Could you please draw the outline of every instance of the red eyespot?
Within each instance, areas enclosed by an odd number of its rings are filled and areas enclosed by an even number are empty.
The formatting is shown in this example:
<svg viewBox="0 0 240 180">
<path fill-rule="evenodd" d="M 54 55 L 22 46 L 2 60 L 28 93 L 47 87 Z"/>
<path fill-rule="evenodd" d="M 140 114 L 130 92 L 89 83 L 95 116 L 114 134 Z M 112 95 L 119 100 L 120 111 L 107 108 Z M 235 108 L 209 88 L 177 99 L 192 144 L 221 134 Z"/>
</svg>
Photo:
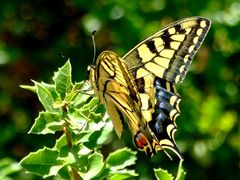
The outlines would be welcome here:
<svg viewBox="0 0 240 180">
<path fill-rule="evenodd" d="M 143 133 L 139 132 L 135 135 L 135 136 L 134 140 L 137 147 L 137 148 L 141 149 L 145 148 L 143 147 L 146 146 L 148 141 L 147 140 L 147 139 L 144 135 Z"/>
</svg>

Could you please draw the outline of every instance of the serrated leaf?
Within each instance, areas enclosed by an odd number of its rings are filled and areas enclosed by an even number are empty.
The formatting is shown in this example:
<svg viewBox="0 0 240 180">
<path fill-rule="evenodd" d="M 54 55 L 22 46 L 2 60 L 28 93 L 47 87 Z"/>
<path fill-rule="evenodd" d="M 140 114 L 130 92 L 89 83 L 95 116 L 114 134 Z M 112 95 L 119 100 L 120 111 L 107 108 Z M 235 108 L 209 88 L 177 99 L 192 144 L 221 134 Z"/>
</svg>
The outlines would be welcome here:
<svg viewBox="0 0 240 180">
<path fill-rule="evenodd" d="M 89 158 L 88 171 L 85 173 L 80 175 L 84 178 L 82 179 L 90 179 L 97 176 L 102 170 L 104 166 L 103 160 L 103 156 L 102 155 L 98 153 L 96 153 L 92 154 Z"/>
<path fill-rule="evenodd" d="M 53 97 L 49 90 L 41 84 L 37 82 L 34 82 L 36 87 L 37 93 L 39 100 L 42 104 L 46 110 L 46 111 L 55 112 L 58 110 L 56 108 L 55 110 L 53 106 L 54 102 L 55 102 Z"/>
<path fill-rule="evenodd" d="M 109 136 L 110 134 L 113 130 L 113 126 L 111 122 L 101 122 L 97 124 L 94 125 L 98 126 L 102 126 L 99 124 L 102 124 L 103 125 L 101 129 L 99 130 L 101 130 L 98 138 L 96 142 L 97 145 L 101 145 L 102 144 L 108 139 L 109 139 Z M 90 131 L 92 129 L 94 132 L 94 129 L 97 129 L 97 127 L 93 128 L 95 127 L 91 126 L 91 129 L 89 126 Z M 92 124 L 93 126 L 93 123 L 91 123 Z"/>
<path fill-rule="evenodd" d="M 41 149 L 36 152 L 31 153 L 23 159 L 21 160 L 20 165 L 24 167 L 27 171 L 41 176 L 45 178 L 51 176 L 56 176 L 58 172 L 64 165 L 64 161 L 60 160 L 58 160 L 58 152 L 45 147 L 46 148 Z"/>
<path fill-rule="evenodd" d="M 134 165 L 136 162 L 136 152 L 135 152 L 131 150 L 126 148 L 123 148 L 111 153 L 110 153 L 106 160 L 106 162 L 109 167 L 112 171 L 118 171 L 127 167 L 127 166 Z"/>
<path fill-rule="evenodd" d="M 75 107 L 82 108 L 85 103 L 90 99 L 88 98 L 92 98 L 91 97 L 90 95 L 82 94 L 78 92 L 77 96 L 76 97 L 73 102 L 73 104 Z"/>
<path fill-rule="evenodd" d="M 55 85 L 46 83 L 44 82 L 39 83 L 50 92 L 55 102 L 57 101 L 61 101 L 61 99 L 57 91 L 56 90 L 56 89 Z"/>
<path fill-rule="evenodd" d="M 102 114 L 93 112 L 90 112 L 88 117 L 90 118 L 88 119 L 94 120 L 95 123 L 99 123 L 102 119 Z"/>
<path fill-rule="evenodd" d="M 83 131 L 79 132 L 79 134 L 77 136 L 77 138 L 75 138 L 77 144 L 87 142 L 89 141 L 90 137 L 94 132 L 92 131 Z"/>
<path fill-rule="evenodd" d="M 139 175 L 134 172 L 136 171 L 130 170 L 121 170 L 123 171 L 113 172 L 115 173 L 111 176 L 110 177 L 109 179 L 112 180 L 123 180 L 132 178 L 137 176 Z"/>
<path fill-rule="evenodd" d="M 83 81 L 75 84 L 74 84 L 71 92 L 67 94 L 66 98 L 64 99 L 68 102 L 71 102 L 72 105 L 78 108 L 82 108 L 82 107 L 89 99 L 92 95 L 90 89 L 89 83 L 86 83 L 86 81 Z"/>
<path fill-rule="evenodd" d="M 92 149 L 100 146 L 108 139 L 110 134 L 113 130 L 112 123 L 108 122 L 105 122 L 101 121 L 101 122 L 97 124 L 95 123 L 89 123 L 89 130 L 93 132 L 92 133 L 88 140 L 85 144 L 88 148 Z"/>
<path fill-rule="evenodd" d="M 40 112 L 38 117 L 36 118 L 35 122 L 29 132 L 29 133 L 40 134 L 49 134 L 47 133 L 53 134 L 57 131 L 62 130 L 65 122 L 61 119 L 62 115 L 60 113 L 50 112 Z"/>
<path fill-rule="evenodd" d="M 99 99 L 95 97 L 91 99 L 89 103 L 83 105 L 82 109 L 84 110 L 86 109 L 90 110 L 88 109 L 92 110 L 96 109 L 96 108 L 99 104 Z"/>
<path fill-rule="evenodd" d="M 65 132 L 61 137 L 57 139 L 55 144 L 54 149 L 58 150 L 59 151 L 60 151 L 62 147 L 67 146 L 67 142 Z"/>
<path fill-rule="evenodd" d="M 181 160 L 180 160 L 178 168 L 178 172 L 176 178 L 176 180 L 184 180 L 185 178 L 186 172 L 184 170 L 182 165 L 183 161 Z"/>
<path fill-rule="evenodd" d="M 157 179 L 160 180 L 172 180 L 175 178 L 172 176 L 173 175 L 167 172 L 169 171 L 165 170 L 164 170 L 160 168 L 158 169 L 154 169 L 154 173 Z"/>
<path fill-rule="evenodd" d="M 68 121 L 71 126 L 71 129 L 76 130 L 79 132 L 79 130 L 83 129 L 86 125 L 87 124 L 87 120 L 86 117 L 85 117 L 81 114 L 80 113 L 78 109 L 72 108 L 74 109 L 70 108 L 68 112 Z"/>
<path fill-rule="evenodd" d="M 53 79 L 55 83 L 56 87 L 56 91 L 60 94 L 62 100 L 64 99 L 67 93 L 72 88 L 72 84 L 71 69 L 71 65 L 69 59 L 62 67 L 58 69 L 58 71 L 54 73 L 54 75 Z"/>
<path fill-rule="evenodd" d="M 74 148 L 72 149 L 70 153 L 70 151 L 68 146 L 64 146 L 66 147 L 62 147 L 59 153 L 59 157 L 58 158 L 59 160 L 63 160 L 66 164 L 71 164 L 75 163 L 78 158 L 77 156 L 74 156 L 74 154 L 77 155 L 77 153 L 73 152 L 76 150 L 72 150 L 76 148 Z"/>
</svg>

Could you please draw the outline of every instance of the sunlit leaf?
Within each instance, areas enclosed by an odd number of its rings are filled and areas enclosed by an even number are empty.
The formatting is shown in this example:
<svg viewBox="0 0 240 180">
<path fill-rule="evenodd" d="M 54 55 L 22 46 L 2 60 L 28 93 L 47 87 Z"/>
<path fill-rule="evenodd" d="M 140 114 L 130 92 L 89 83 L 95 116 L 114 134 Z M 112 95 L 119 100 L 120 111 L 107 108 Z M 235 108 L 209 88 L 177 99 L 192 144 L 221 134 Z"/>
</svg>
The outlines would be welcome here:
<svg viewBox="0 0 240 180">
<path fill-rule="evenodd" d="M 38 117 L 36 118 L 35 122 L 32 127 L 29 133 L 40 134 L 46 134 L 50 133 L 53 134 L 57 131 L 62 130 L 65 122 L 62 118 L 61 120 L 62 115 L 60 113 L 50 112 L 40 112 Z"/>
<path fill-rule="evenodd" d="M 64 165 L 64 161 L 60 160 L 58 160 L 58 152 L 45 147 L 45 148 L 38 150 L 37 152 L 31 153 L 23 159 L 22 160 L 20 163 L 27 171 L 41 176 L 45 178 L 51 176 L 56 176 L 58 172 Z"/>
<path fill-rule="evenodd" d="M 174 178 L 171 173 L 170 175 L 167 170 L 164 170 L 161 168 L 158 169 L 154 169 L 154 171 L 155 175 L 158 180 L 173 180 Z"/>
<path fill-rule="evenodd" d="M 103 156 L 102 155 L 98 153 L 96 153 L 92 154 L 89 158 L 89 160 L 88 171 L 82 175 L 83 179 L 91 179 L 93 177 L 97 176 L 102 170 L 104 166 L 103 160 Z"/>
<path fill-rule="evenodd" d="M 135 177 L 139 175 L 137 174 L 132 170 L 129 170 L 125 169 L 125 170 L 114 172 L 114 173 L 112 176 L 111 175 L 109 179 L 112 180 L 117 180 L 132 179 L 136 179 L 134 178 L 138 179 Z"/>
<path fill-rule="evenodd" d="M 49 90 L 41 84 L 37 82 L 34 82 L 37 90 L 37 93 L 39 100 L 47 111 L 54 112 L 55 112 L 58 110 L 53 107 L 54 103 L 55 102 L 53 97 Z"/>
<path fill-rule="evenodd" d="M 108 159 L 107 157 L 106 162 L 110 169 L 116 171 L 126 168 L 128 166 L 134 165 L 136 162 L 136 152 L 133 151 L 129 149 L 125 148 L 123 148 L 109 154 Z"/>
<path fill-rule="evenodd" d="M 72 84 L 71 69 L 71 65 L 69 61 L 69 59 L 62 67 L 58 69 L 58 71 L 54 73 L 54 75 L 53 79 L 55 83 L 56 87 L 56 90 L 60 95 L 62 99 L 62 101 L 65 97 L 67 92 L 69 92 L 70 88 L 72 88 Z"/>
</svg>

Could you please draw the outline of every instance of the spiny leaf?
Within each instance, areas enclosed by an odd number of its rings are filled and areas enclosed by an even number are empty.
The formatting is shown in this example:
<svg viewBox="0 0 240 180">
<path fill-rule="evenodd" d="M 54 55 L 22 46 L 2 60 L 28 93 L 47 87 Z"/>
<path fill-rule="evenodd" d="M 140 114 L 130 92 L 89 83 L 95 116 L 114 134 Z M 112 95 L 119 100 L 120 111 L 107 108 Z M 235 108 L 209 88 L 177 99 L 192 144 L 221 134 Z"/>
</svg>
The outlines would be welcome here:
<svg viewBox="0 0 240 180">
<path fill-rule="evenodd" d="M 69 61 L 69 59 L 62 67 L 58 69 L 58 71 L 54 73 L 54 75 L 53 79 L 55 83 L 56 87 L 56 91 L 60 94 L 62 100 L 64 99 L 67 93 L 72 88 L 72 84 L 71 69 L 71 65 Z"/>
<path fill-rule="evenodd" d="M 61 113 L 49 112 L 40 112 L 38 117 L 36 118 L 35 122 L 32 127 L 29 133 L 40 134 L 49 134 L 47 133 L 53 134 L 57 131 L 62 130 L 65 122 L 60 118 L 62 117 Z"/>
<path fill-rule="evenodd" d="M 20 163 L 27 171 L 41 176 L 45 178 L 51 176 L 56 176 L 58 172 L 64 165 L 64 161 L 60 160 L 58 160 L 58 152 L 45 147 L 45 148 L 38 150 L 37 152 L 31 153 L 23 159 L 22 160 Z"/>
<path fill-rule="evenodd" d="M 173 175 L 167 172 L 169 171 L 165 170 L 164 170 L 161 168 L 157 169 L 154 169 L 154 171 L 155 175 L 158 180 L 172 180 L 175 178 L 172 176 Z"/>
</svg>

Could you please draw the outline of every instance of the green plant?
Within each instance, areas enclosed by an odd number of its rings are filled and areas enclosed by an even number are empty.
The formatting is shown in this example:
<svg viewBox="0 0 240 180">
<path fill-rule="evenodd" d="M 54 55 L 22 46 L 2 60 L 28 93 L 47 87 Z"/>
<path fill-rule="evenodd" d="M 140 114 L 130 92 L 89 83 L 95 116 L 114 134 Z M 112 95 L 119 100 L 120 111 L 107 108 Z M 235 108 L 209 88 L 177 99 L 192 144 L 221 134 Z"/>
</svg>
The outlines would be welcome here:
<svg viewBox="0 0 240 180">
<path fill-rule="evenodd" d="M 109 136 L 113 129 L 111 122 L 101 104 L 100 106 L 97 98 L 93 98 L 91 88 L 87 82 L 73 83 L 71 75 L 71 65 L 68 60 L 58 71 L 54 73 L 53 79 L 54 83 L 50 84 L 33 81 L 34 86 L 20 86 L 36 93 L 45 110 L 40 112 L 29 132 L 30 133 L 47 135 L 48 134 L 54 134 L 60 132 L 61 136 L 57 139 L 53 148 L 45 147 L 29 154 L 20 163 L 28 172 L 36 174 L 45 178 L 52 176 L 58 176 L 64 179 L 120 179 L 137 178 L 138 175 L 133 168 L 136 161 L 136 152 L 126 148 L 119 149 L 111 153 L 105 158 L 101 151 L 102 146 Z M 169 180 L 174 178 L 165 171 L 161 169 L 155 169 L 154 171 L 157 179 L 162 179 Z M 185 173 L 182 168 L 182 163 L 180 161 L 177 179 L 184 179 Z"/>
</svg>

